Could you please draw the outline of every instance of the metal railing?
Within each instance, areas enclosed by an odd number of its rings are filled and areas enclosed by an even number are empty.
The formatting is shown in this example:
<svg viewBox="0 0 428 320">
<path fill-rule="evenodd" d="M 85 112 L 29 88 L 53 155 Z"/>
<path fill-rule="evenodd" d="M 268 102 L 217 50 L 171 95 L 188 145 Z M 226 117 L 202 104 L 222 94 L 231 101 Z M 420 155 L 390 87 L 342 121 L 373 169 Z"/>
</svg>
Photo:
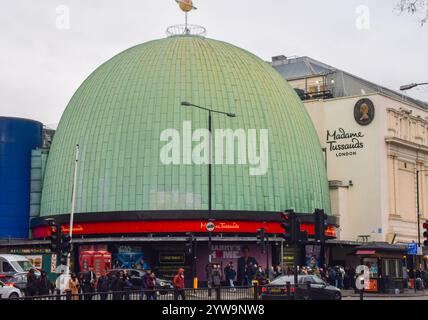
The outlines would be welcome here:
<svg viewBox="0 0 428 320">
<path fill-rule="evenodd" d="M 260 291 L 258 287 L 252 287 L 224 287 L 206 288 L 190 289 L 188 288 L 180 290 L 175 289 L 149 290 L 129 290 L 119 291 L 97 292 L 90 292 L 74 294 L 70 291 L 60 294 L 48 295 L 26 296 L 18 299 L 21 300 L 129 300 L 133 301 L 144 300 L 148 301 L 152 300 L 169 301 L 177 300 L 204 301 L 204 300 L 223 301 L 259 300 Z"/>
</svg>

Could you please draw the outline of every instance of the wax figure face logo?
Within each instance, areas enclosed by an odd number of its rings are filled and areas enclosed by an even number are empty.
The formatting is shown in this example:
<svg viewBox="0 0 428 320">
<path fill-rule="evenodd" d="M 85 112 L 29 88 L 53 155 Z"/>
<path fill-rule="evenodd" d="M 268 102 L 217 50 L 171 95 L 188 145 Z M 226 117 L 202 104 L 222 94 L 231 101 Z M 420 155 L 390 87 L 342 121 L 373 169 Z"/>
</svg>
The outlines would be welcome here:
<svg viewBox="0 0 428 320">
<path fill-rule="evenodd" d="M 162 132 L 159 139 L 166 144 L 160 150 L 160 160 L 163 165 L 206 165 L 210 164 L 217 165 L 249 165 L 249 176 L 262 176 L 267 174 L 269 158 L 268 141 L 269 129 L 263 129 L 260 130 L 254 129 L 245 130 L 241 129 L 234 130 L 230 129 L 217 129 L 212 132 L 210 145 L 210 132 L 206 129 L 200 129 L 192 130 L 192 125 L 191 121 L 185 121 L 181 131 L 174 129 L 167 129 Z"/>
</svg>

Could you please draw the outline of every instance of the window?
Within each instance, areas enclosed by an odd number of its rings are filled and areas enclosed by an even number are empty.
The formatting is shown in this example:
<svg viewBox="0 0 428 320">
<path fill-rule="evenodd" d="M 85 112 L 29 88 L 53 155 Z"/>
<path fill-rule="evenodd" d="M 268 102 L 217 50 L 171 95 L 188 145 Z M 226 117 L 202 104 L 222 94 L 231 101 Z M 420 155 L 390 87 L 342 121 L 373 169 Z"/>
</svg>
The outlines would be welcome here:
<svg viewBox="0 0 428 320">
<path fill-rule="evenodd" d="M 12 267 L 8 262 L 3 262 L 2 265 L 2 271 L 5 272 L 13 272 L 15 271 Z"/>
<path fill-rule="evenodd" d="M 364 258 L 363 260 L 363 264 L 367 266 L 369 268 L 370 274 L 370 278 L 378 278 L 378 267 L 377 258 Z"/>
<path fill-rule="evenodd" d="M 28 261 L 27 260 L 23 260 L 21 261 L 11 261 L 11 262 L 17 270 L 21 270 L 26 272 L 27 271 L 34 268 L 32 264 Z"/>
<path fill-rule="evenodd" d="M 382 264 L 383 268 L 383 272 L 384 276 L 390 277 L 393 278 L 402 278 L 403 274 L 403 270 L 401 261 L 398 259 L 385 259 Z"/>
</svg>

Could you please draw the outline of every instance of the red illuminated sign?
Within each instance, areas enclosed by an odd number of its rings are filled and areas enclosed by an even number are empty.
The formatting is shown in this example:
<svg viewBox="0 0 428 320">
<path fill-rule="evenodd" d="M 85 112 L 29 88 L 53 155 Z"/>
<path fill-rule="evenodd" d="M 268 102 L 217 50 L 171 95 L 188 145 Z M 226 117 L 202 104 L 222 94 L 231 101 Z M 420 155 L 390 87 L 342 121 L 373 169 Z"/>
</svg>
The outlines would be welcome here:
<svg viewBox="0 0 428 320">
<path fill-rule="evenodd" d="M 117 221 L 115 222 L 93 222 L 75 223 L 73 226 L 73 235 L 80 235 L 125 234 L 166 233 L 181 233 L 185 232 L 202 233 L 206 233 L 206 226 L 207 222 L 203 221 Z M 257 229 L 261 228 L 265 228 L 266 233 L 275 234 L 281 234 L 283 230 L 278 222 L 236 221 L 215 221 L 215 233 L 256 233 Z M 50 232 L 48 226 L 41 226 L 33 228 L 33 238 L 45 238 L 49 236 Z M 305 223 L 301 225 L 301 231 L 307 231 L 309 235 L 314 235 L 314 225 L 310 223 Z M 327 229 L 326 234 L 331 237 L 336 236 L 336 229 L 332 226 Z M 61 225 L 62 232 L 66 233 L 69 232 L 69 224 Z"/>
</svg>

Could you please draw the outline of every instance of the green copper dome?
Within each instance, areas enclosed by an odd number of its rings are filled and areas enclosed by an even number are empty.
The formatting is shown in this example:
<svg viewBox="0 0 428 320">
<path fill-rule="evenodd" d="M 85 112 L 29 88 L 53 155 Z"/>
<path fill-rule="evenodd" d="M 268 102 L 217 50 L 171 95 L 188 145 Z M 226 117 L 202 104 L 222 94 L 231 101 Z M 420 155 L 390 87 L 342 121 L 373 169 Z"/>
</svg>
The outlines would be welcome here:
<svg viewBox="0 0 428 320">
<path fill-rule="evenodd" d="M 142 44 L 126 50 L 102 65 L 86 79 L 72 98 L 61 119 L 50 152 L 44 180 L 41 211 L 43 216 L 69 213 L 71 205 L 73 163 L 76 143 L 80 145 L 80 158 L 77 177 L 76 212 L 82 213 L 151 210 L 208 210 L 208 192 L 207 165 L 185 164 L 166 165 L 161 160 L 161 151 L 168 142 L 159 139 L 165 129 L 174 129 L 180 133 L 180 142 L 186 141 L 183 123 L 190 121 L 193 130 L 207 127 L 207 113 L 196 108 L 179 106 L 181 101 L 189 101 L 197 105 L 237 114 L 236 118 L 213 114 L 213 129 L 257 130 L 257 155 L 265 149 L 267 157 L 267 169 L 265 175 L 251 175 L 250 170 L 255 164 L 238 164 L 238 148 L 236 148 L 234 164 L 213 164 L 213 210 L 278 211 L 293 208 L 298 212 L 311 212 L 316 208 L 323 208 L 330 213 L 330 200 L 325 165 L 320 143 L 310 118 L 296 93 L 271 66 L 252 54 L 227 43 L 195 36 L 175 36 Z M 269 131 L 267 148 L 260 147 L 261 133 L 265 128 Z"/>
</svg>

